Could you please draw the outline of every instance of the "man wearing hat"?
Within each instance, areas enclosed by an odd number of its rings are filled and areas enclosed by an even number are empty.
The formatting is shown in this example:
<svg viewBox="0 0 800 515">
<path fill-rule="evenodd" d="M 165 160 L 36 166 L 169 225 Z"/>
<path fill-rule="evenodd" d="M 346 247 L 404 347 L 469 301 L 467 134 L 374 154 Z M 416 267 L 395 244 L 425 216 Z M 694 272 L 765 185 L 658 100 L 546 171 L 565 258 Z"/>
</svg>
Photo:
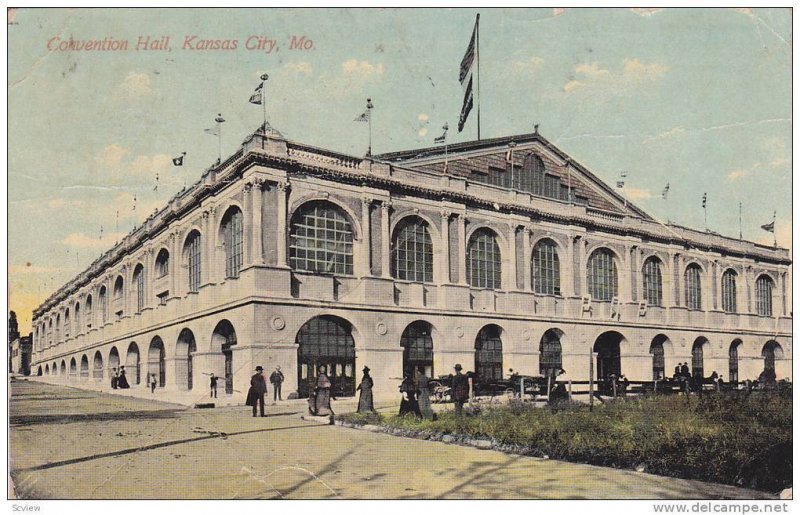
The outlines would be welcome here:
<svg viewBox="0 0 800 515">
<path fill-rule="evenodd" d="M 454 366 L 455 373 L 456 372 L 453 378 L 453 384 L 452 388 L 455 405 L 455 415 L 459 418 L 462 416 L 464 403 L 468 401 L 469 397 L 469 384 L 467 376 L 461 373 L 462 367 L 459 363 Z"/>
<path fill-rule="evenodd" d="M 280 366 L 276 366 L 275 369 L 270 376 L 270 381 L 273 387 L 273 405 L 277 401 L 282 400 L 281 393 L 281 386 L 284 379 L 284 375 L 281 370 Z"/>
<path fill-rule="evenodd" d="M 265 396 L 267 392 L 266 379 L 263 374 L 263 367 L 258 365 L 255 370 L 257 372 L 251 377 L 250 388 L 248 392 L 246 405 L 252 406 L 253 417 L 256 417 L 256 408 L 258 404 L 260 407 L 260 413 L 261 417 L 265 416 L 264 410 Z"/>
</svg>

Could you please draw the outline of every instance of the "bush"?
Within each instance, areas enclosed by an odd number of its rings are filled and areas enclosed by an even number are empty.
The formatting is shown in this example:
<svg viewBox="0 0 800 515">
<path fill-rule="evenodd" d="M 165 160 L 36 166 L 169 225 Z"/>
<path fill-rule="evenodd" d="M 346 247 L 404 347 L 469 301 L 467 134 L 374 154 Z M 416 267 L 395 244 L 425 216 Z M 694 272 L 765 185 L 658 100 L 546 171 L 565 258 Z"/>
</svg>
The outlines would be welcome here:
<svg viewBox="0 0 800 515">
<path fill-rule="evenodd" d="M 743 396 L 739 391 L 688 399 L 684 396 L 652 397 L 616 401 L 595 406 L 593 412 L 584 404 L 565 402 L 551 409 L 534 408 L 528 404 L 512 399 L 507 406 L 489 406 L 458 421 L 452 412 L 442 413 L 436 421 L 420 421 L 412 416 L 346 415 L 340 418 L 356 423 L 381 424 L 390 427 L 433 434 L 458 434 L 473 438 L 489 438 L 504 448 L 525 449 L 526 454 L 600 465 L 633 468 L 643 464 L 648 472 L 669 476 L 710 481 L 771 491 L 778 491 L 791 485 L 792 473 L 792 397 L 759 392 Z"/>
</svg>

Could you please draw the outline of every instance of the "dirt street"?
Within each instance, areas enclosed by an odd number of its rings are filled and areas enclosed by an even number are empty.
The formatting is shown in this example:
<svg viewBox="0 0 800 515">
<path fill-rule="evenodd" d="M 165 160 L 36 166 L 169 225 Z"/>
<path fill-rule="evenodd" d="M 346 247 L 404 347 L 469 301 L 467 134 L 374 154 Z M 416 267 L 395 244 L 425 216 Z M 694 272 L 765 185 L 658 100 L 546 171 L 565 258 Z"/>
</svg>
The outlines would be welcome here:
<svg viewBox="0 0 800 515">
<path fill-rule="evenodd" d="M 198 409 L 26 381 L 13 382 L 10 416 L 11 469 L 17 496 L 28 499 L 258 499 L 266 498 L 427 499 L 571 498 L 575 499 L 640 498 L 765 498 L 767 494 L 725 486 L 591 466 L 507 455 L 499 452 L 396 437 L 303 420 L 305 402 L 289 401 L 269 406 L 267 418 L 253 418 L 246 407 Z"/>
</svg>

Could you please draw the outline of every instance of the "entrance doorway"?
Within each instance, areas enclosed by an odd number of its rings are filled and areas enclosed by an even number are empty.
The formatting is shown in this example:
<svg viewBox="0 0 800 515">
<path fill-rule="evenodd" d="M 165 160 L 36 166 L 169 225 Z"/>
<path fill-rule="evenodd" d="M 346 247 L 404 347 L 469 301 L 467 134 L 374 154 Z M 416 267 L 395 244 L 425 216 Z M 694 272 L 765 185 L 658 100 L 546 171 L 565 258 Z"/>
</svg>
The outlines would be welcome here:
<svg viewBox="0 0 800 515">
<path fill-rule="evenodd" d="M 308 397 L 315 386 L 320 367 L 324 367 L 331 383 L 331 394 L 336 397 L 355 396 L 355 347 L 351 324 L 345 320 L 335 316 L 320 316 L 310 320 L 299 329 L 296 338 L 298 349 L 298 397 Z"/>
<path fill-rule="evenodd" d="M 234 394 L 234 377 L 233 348 L 237 342 L 236 333 L 231 323 L 227 320 L 222 320 L 217 325 L 212 336 L 212 345 L 215 349 L 219 344 L 224 358 L 225 392 L 228 396 Z"/>
<path fill-rule="evenodd" d="M 429 378 L 433 378 L 433 351 L 432 328 L 430 323 L 423 321 L 416 321 L 406 327 L 401 337 L 400 343 L 403 348 L 403 374 L 413 378 L 417 371 Z"/>
<path fill-rule="evenodd" d="M 620 344 L 624 338 L 623 335 L 615 331 L 609 331 L 600 335 L 597 339 L 594 345 L 593 351 L 597 353 L 596 363 L 597 377 L 598 380 L 603 380 L 608 378 L 612 375 L 619 377 L 621 374 L 621 359 Z"/>
</svg>

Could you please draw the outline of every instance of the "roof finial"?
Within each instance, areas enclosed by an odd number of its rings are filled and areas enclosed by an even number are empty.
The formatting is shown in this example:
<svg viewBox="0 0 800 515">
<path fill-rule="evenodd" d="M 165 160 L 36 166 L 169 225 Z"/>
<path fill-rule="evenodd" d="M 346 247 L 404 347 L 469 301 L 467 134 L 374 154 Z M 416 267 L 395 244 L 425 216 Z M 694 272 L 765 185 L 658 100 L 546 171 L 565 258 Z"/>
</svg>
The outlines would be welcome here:
<svg viewBox="0 0 800 515">
<path fill-rule="evenodd" d="M 534 134 L 538 135 L 539 133 L 539 124 L 537 123 L 535 124 L 534 125 Z"/>
</svg>

